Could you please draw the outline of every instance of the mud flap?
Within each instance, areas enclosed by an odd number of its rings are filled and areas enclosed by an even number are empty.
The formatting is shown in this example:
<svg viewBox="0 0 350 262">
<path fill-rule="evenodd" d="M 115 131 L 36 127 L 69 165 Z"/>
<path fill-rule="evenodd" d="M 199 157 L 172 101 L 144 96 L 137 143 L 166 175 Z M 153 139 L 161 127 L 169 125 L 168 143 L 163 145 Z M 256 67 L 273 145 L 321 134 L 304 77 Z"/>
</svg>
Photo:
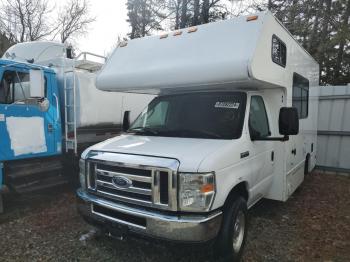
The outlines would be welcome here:
<svg viewBox="0 0 350 262">
<path fill-rule="evenodd" d="M 3 213 L 3 199 L 2 195 L 3 183 L 3 163 L 0 162 L 0 214 Z"/>
<path fill-rule="evenodd" d="M 3 201 L 2 194 L 0 191 L 0 214 L 2 214 L 4 210 L 3 207 Z"/>
</svg>

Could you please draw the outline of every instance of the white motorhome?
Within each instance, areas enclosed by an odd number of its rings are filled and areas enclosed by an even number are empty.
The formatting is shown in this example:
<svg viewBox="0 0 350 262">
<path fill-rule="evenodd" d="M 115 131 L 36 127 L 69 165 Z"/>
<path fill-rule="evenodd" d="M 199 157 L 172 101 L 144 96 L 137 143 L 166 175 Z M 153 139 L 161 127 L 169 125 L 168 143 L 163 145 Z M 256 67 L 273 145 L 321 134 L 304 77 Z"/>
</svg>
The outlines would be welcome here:
<svg viewBox="0 0 350 262">
<path fill-rule="evenodd" d="M 146 93 L 158 95 L 128 128 L 127 115 L 124 119 L 126 133 L 91 147 L 81 155 L 81 187 L 78 191 L 80 213 L 91 223 L 100 226 L 112 235 L 130 232 L 157 238 L 185 242 L 203 242 L 214 240 L 217 253 L 239 260 L 244 245 L 247 227 L 247 210 L 262 198 L 286 201 L 302 182 L 305 174 L 315 166 L 316 151 L 317 89 L 319 78 L 319 65 L 298 43 L 280 22 L 268 11 L 251 16 L 246 16 L 185 29 L 161 35 L 132 40 L 121 44 L 115 51 L 97 78 L 97 87 L 105 91 L 116 92 Z"/>
</svg>

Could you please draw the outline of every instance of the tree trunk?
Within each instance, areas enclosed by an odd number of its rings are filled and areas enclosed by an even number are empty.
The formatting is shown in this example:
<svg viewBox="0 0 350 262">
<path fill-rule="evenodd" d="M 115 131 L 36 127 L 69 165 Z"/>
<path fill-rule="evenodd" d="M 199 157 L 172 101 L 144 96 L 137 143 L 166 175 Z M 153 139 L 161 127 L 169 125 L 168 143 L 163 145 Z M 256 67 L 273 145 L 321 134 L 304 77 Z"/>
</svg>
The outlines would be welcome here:
<svg viewBox="0 0 350 262">
<path fill-rule="evenodd" d="M 202 9 L 202 11 L 201 16 L 203 25 L 204 23 L 208 23 L 209 21 L 209 8 L 210 8 L 209 4 L 209 0 L 203 0 Z"/>
<path fill-rule="evenodd" d="M 180 12 L 181 0 L 177 0 L 175 10 L 176 14 L 175 19 L 175 29 L 179 29 L 180 27 Z"/>
<path fill-rule="evenodd" d="M 194 0 L 194 13 L 193 17 L 192 26 L 198 25 L 199 23 L 199 14 L 200 4 L 199 6 L 200 1 L 198 0 Z"/>
<path fill-rule="evenodd" d="M 315 20 L 313 26 L 313 27 L 309 41 L 308 46 L 308 50 L 311 55 L 314 55 L 315 51 L 315 47 L 318 41 L 317 40 L 317 35 L 319 24 L 319 18 L 321 17 L 321 13 L 323 8 L 324 0 L 320 0 L 318 6 L 317 5 L 317 10 L 315 13 Z"/>
<path fill-rule="evenodd" d="M 325 12 L 323 17 L 322 30 L 320 36 L 321 41 L 322 41 L 318 47 L 316 57 L 321 66 L 320 67 L 320 77 L 323 70 L 326 74 L 326 77 L 322 77 L 322 81 L 330 83 L 331 78 L 330 73 L 330 61 L 328 61 L 329 57 L 326 56 L 327 47 L 326 49 L 325 43 L 329 42 L 328 41 L 329 35 L 330 11 L 331 13 L 332 0 L 325 0 L 326 8 L 324 11 Z"/>
<path fill-rule="evenodd" d="M 334 80 L 337 85 L 340 81 L 339 77 L 340 75 L 340 71 L 342 70 L 341 66 L 343 61 L 344 49 L 349 30 L 349 26 L 350 8 L 350 0 L 348 0 L 346 9 L 342 17 L 342 24 L 341 28 L 338 32 L 341 36 L 338 49 L 337 54 L 336 64 L 334 70 Z"/>
<path fill-rule="evenodd" d="M 181 13 L 180 24 L 180 28 L 182 28 L 186 27 L 187 23 L 187 15 L 188 5 L 188 1 L 186 0 L 182 0 Z"/>
<path fill-rule="evenodd" d="M 298 4 L 298 0 L 293 0 L 289 18 L 289 30 L 294 36 L 296 29 L 295 31 L 296 24 L 296 20 Z"/>
<path fill-rule="evenodd" d="M 143 0 L 141 4 L 142 8 L 142 13 L 141 11 L 142 19 L 141 17 L 142 22 L 141 31 L 141 35 L 143 38 L 146 34 L 146 25 L 148 20 L 146 16 L 147 10 L 147 5 L 146 1 L 148 0 Z"/>
</svg>

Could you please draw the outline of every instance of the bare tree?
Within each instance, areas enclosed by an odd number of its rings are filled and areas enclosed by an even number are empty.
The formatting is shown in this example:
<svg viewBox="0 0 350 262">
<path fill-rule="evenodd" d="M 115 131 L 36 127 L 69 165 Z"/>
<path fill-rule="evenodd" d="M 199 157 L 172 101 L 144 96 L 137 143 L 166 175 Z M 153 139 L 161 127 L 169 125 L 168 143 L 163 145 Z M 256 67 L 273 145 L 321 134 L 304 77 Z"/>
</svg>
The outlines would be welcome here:
<svg viewBox="0 0 350 262">
<path fill-rule="evenodd" d="M 2 6 L 0 12 L 0 29 L 11 42 L 19 42 L 40 40 L 50 35 L 56 28 L 50 20 L 48 15 L 52 12 L 52 8 L 49 6 L 47 1 L 41 0 L 4 0 L 1 2 Z"/>
<path fill-rule="evenodd" d="M 57 30 L 56 34 L 58 34 L 61 42 L 64 43 L 70 38 L 75 35 L 80 35 L 86 33 L 89 25 L 97 19 L 89 14 L 89 5 L 87 0 L 70 0 L 60 11 L 58 17 L 57 26 Z"/>
</svg>

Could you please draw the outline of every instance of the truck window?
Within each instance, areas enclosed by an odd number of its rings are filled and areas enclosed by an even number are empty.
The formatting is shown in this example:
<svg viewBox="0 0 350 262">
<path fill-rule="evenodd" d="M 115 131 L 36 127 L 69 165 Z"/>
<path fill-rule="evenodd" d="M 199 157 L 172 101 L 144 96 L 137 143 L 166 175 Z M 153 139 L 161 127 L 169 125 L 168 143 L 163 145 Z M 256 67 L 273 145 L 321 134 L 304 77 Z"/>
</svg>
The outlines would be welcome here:
<svg viewBox="0 0 350 262">
<path fill-rule="evenodd" d="M 203 138 L 218 139 L 235 139 L 240 137 L 242 132 L 244 115 L 246 100 L 246 94 L 242 92 L 209 92 L 207 93 L 197 93 L 161 96 L 154 99 L 140 116 L 134 122 L 129 131 L 134 132 L 138 134 L 175 137 Z"/>
<path fill-rule="evenodd" d="M 294 73 L 293 78 L 293 89 L 292 106 L 296 108 L 297 108 L 299 117 L 299 119 L 304 119 L 308 117 L 309 91 L 309 80 L 296 73 Z"/>
<path fill-rule="evenodd" d="M 162 101 L 156 105 L 152 110 L 148 111 L 147 110 L 142 113 L 142 117 L 140 117 L 136 120 L 135 125 L 139 126 L 143 124 L 143 122 L 147 122 L 147 126 L 162 126 L 165 124 L 165 120 L 167 113 L 168 105 L 168 101 Z"/>
<path fill-rule="evenodd" d="M 30 90 L 29 73 L 20 72 L 12 71 L 5 71 L 2 78 L 0 88 L 0 104 L 10 104 L 18 102 L 23 101 L 30 97 Z"/>
<path fill-rule="evenodd" d="M 254 134 L 258 134 L 259 137 L 266 137 L 270 136 L 270 132 L 267 114 L 263 99 L 261 96 L 252 96 L 251 99 L 249 118 L 249 129 L 251 136 L 254 132 Z"/>
</svg>

